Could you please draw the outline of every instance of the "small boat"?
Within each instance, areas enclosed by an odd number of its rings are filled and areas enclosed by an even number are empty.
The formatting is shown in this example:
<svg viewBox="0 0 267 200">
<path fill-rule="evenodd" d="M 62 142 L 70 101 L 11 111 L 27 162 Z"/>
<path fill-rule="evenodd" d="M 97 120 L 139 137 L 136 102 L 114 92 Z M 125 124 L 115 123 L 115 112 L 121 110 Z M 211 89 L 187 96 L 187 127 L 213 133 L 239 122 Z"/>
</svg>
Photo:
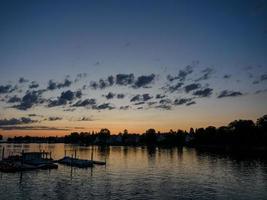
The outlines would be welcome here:
<svg viewBox="0 0 267 200">
<path fill-rule="evenodd" d="M 48 153 L 46 152 L 22 152 L 21 155 L 10 156 L 6 158 L 3 158 L 0 162 L 0 171 L 5 172 L 15 172 L 31 170 L 42 169 L 57 169 L 59 165 L 54 164 L 54 160 L 51 157 L 51 152 L 50 154 L 50 158 L 48 158 Z"/>
<path fill-rule="evenodd" d="M 62 164 L 76 167 L 83 168 L 93 167 L 93 162 L 90 160 L 88 160 L 80 159 L 66 156 L 62 158 L 63 159 L 58 160 L 58 163 Z"/>
<path fill-rule="evenodd" d="M 106 165 L 106 162 L 104 161 L 97 161 L 93 160 L 93 162 L 92 160 L 93 164 L 98 165 Z"/>
</svg>

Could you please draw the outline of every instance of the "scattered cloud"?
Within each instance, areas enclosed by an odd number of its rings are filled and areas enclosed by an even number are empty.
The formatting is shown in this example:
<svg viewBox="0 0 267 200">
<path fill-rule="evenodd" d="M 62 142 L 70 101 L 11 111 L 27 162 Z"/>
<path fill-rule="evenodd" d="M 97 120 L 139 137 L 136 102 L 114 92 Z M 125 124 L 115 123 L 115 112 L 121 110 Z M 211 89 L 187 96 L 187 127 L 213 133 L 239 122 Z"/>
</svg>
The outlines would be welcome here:
<svg viewBox="0 0 267 200">
<path fill-rule="evenodd" d="M 153 98 L 152 96 L 151 96 L 147 93 L 141 95 L 140 94 L 136 95 L 135 96 L 131 98 L 130 102 L 143 101 L 147 101 Z"/>
<path fill-rule="evenodd" d="M 111 110 L 116 108 L 109 103 L 104 103 L 102 104 L 101 104 L 97 106 L 96 105 L 92 107 L 93 109 L 98 110 L 105 110 L 106 109 Z"/>
<path fill-rule="evenodd" d="M 267 80 L 267 74 L 262 74 L 260 78 L 261 81 L 263 81 Z"/>
<path fill-rule="evenodd" d="M 0 129 L 5 130 L 60 130 L 69 131 L 72 129 L 68 128 L 59 128 L 55 127 L 41 126 L 6 126 L 4 127 L 0 127 Z"/>
<path fill-rule="evenodd" d="M 13 86 L 9 84 L 10 85 L 0 85 L 0 94 L 10 93 L 14 91 L 16 88 L 16 86 L 13 87 Z"/>
<path fill-rule="evenodd" d="M 124 85 L 122 86 L 130 85 L 134 83 L 134 74 L 117 74 L 116 77 L 116 84 L 119 85 Z"/>
<path fill-rule="evenodd" d="M 72 92 L 71 90 L 67 90 L 67 91 L 62 92 L 60 96 L 55 100 L 50 100 L 49 105 L 48 103 L 48 107 L 52 107 L 59 106 L 67 104 L 67 102 L 74 100 L 76 98 L 80 98 L 81 96 L 80 91 L 76 92 Z"/>
<path fill-rule="evenodd" d="M 194 96 L 203 97 L 208 97 L 212 95 L 212 93 L 213 89 L 209 88 L 205 88 L 205 89 L 195 91 L 193 94 Z"/>
<path fill-rule="evenodd" d="M 38 122 L 35 120 L 30 119 L 32 118 L 22 117 L 21 118 L 17 118 L 5 119 L 0 119 L 0 127 L 4 126 L 17 125 L 28 124 Z"/>
<path fill-rule="evenodd" d="M 147 87 L 147 85 L 151 84 L 154 80 L 155 79 L 155 75 L 153 74 L 149 75 L 144 75 L 137 77 L 137 79 L 134 84 L 133 87 L 134 88 Z"/>
<path fill-rule="evenodd" d="M 90 117 L 80 117 L 82 118 L 78 119 L 78 121 L 95 121 Z"/>
<path fill-rule="evenodd" d="M 19 83 L 25 83 L 30 81 L 22 77 L 20 78 L 19 79 Z"/>
<path fill-rule="evenodd" d="M 120 109 L 121 110 L 127 110 L 131 108 L 128 104 L 127 106 L 120 106 L 119 110 Z"/>
<path fill-rule="evenodd" d="M 186 106 L 190 106 L 196 104 L 196 102 L 194 101 L 190 101 L 192 102 L 188 102 L 186 105 Z"/>
<path fill-rule="evenodd" d="M 91 98 L 91 99 L 80 100 L 78 101 L 74 104 L 71 106 L 77 107 L 81 107 L 92 106 L 96 104 L 96 99 Z"/>
<path fill-rule="evenodd" d="M 188 93 L 191 91 L 195 90 L 200 88 L 202 86 L 199 84 L 194 83 L 192 84 L 186 85 L 184 88 L 185 92 Z"/>
<path fill-rule="evenodd" d="M 223 90 L 218 96 L 217 98 L 232 97 L 241 96 L 244 94 L 238 91 L 233 91 Z"/>
<path fill-rule="evenodd" d="M 172 81 L 177 80 L 181 81 L 185 81 L 188 75 L 192 73 L 193 73 L 193 66 L 191 65 L 189 65 L 184 68 L 185 69 L 179 70 L 179 71 L 177 76 L 167 75 L 167 79 L 172 82 Z"/>
<path fill-rule="evenodd" d="M 166 92 L 168 92 L 172 93 L 176 91 L 179 91 L 184 84 L 185 83 L 179 82 L 174 85 L 167 85 L 167 86 L 163 88 Z"/>
<path fill-rule="evenodd" d="M 160 99 L 165 97 L 167 95 L 157 94 L 156 97 L 156 99 Z"/>
<path fill-rule="evenodd" d="M 60 89 L 62 88 L 71 86 L 72 82 L 71 80 L 70 82 L 70 80 L 66 78 L 64 81 L 65 82 L 59 83 L 52 81 L 54 80 L 49 80 L 47 88 L 47 90 L 51 90 Z"/>
<path fill-rule="evenodd" d="M 14 108 L 16 108 L 20 110 L 26 110 L 30 108 L 39 103 L 43 103 L 44 101 L 41 97 L 41 95 L 43 91 L 42 90 L 38 90 L 36 91 L 27 91 L 25 95 L 22 98 L 20 102 L 20 104 L 14 106 Z"/>
<path fill-rule="evenodd" d="M 178 98 L 180 99 L 175 99 L 173 103 L 173 105 L 180 105 L 187 104 L 193 101 L 192 100 L 191 98 Z"/>
<path fill-rule="evenodd" d="M 116 94 L 111 92 L 110 92 L 106 95 L 103 95 L 107 98 L 105 99 L 113 99 Z"/>
<path fill-rule="evenodd" d="M 210 79 L 211 75 L 214 71 L 215 70 L 209 67 L 207 67 L 207 68 L 201 71 L 201 73 L 202 75 L 194 81 L 198 82 L 203 80 L 207 80 Z"/>
<path fill-rule="evenodd" d="M 226 74 L 222 77 L 225 79 L 227 79 L 231 78 L 231 75 L 230 74 Z"/>
<path fill-rule="evenodd" d="M 39 86 L 39 84 L 37 82 L 33 81 L 32 81 L 29 86 L 30 89 L 38 88 Z"/>
<path fill-rule="evenodd" d="M 126 96 L 124 94 L 120 93 L 121 94 L 117 94 L 117 98 L 120 99 L 122 99 Z"/>
<path fill-rule="evenodd" d="M 9 98 L 7 102 L 10 103 L 16 103 L 21 101 L 21 98 L 20 98 L 15 95 L 15 96 Z"/>
<path fill-rule="evenodd" d="M 50 116 L 48 119 L 48 121 L 55 121 L 62 120 L 64 118 L 60 117 Z"/>
</svg>

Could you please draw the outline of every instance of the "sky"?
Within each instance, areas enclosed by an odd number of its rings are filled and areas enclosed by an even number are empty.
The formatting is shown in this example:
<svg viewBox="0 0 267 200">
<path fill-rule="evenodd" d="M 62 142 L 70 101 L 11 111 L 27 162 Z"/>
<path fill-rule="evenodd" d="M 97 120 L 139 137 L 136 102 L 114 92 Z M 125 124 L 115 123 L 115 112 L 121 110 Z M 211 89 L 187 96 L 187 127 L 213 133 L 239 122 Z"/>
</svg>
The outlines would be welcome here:
<svg viewBox="0 0 267 200">
<path fill-rule="evenodd" d="M 236 119 L 250 119 L 255 120 L 267 113 L 267 0 L 238 0 L 230 1 L 208 0 L 180 0 L 144 1 L 114 0 L 110 1 L 98 0 L 81 0 L 53 1 L 47 0 L 33 1 L 29 0 L 7 1 L 2 0 L 0 5 L 0 133 L 6 137 L 18 135 L 34 135 L 39 136 L 64 135 L 74 131 L 98 131 L 102 128 L 109 128 L 114 135 L 126 129 L 131 133 L 141 133 L 150 128 L 154 128 L 158 131 L 163 131 L 211 126 L 223 126 Z"/>
</svg>

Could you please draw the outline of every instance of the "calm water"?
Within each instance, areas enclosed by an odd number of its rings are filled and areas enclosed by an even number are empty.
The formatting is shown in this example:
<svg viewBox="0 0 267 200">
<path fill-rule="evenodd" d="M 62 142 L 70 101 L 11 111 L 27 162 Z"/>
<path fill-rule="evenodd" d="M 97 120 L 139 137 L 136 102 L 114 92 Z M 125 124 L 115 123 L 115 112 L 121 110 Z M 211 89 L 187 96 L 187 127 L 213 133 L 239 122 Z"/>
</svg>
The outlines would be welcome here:
<svg viewBox="0 0 267 200">
<path fill-rule="evenodd" d="M 23 199 L 93 199 L 267 199 L 267 161 L 259 159 L 237 159 L 232 157 L 209 153 L 198 152 L 197 150 L 187 148 L 159 149 L 149 150 L 145 148 L 137 147 L 111 147 L 107 149 L 103 149 L 95 147 L 94 152 L 94 158 L 100 160 L 107 160 L 107 166 L 97 166 L 92 169 L 78 169 L 60 165 L 58 169 L 52 170 L 42 170 L 19 173 L 0 173 L 0 199 L 6 200 Z M 26 151 L 34 151 L 44 150 L 53 152 L 52 156 L 56 159 L 61 158 L 64 154 L 64 150 L 67 150 L 67 154 L 71 155 L 76 148 L 78 157 L 89 159 L 91 154 L 91 148 L 78 146 L 59 144 L 0 144 L 1 147 L 5 146 L 6 150 L 6 155 L 13 153 L 19 152 L 23 149 Z"/>
</svg>

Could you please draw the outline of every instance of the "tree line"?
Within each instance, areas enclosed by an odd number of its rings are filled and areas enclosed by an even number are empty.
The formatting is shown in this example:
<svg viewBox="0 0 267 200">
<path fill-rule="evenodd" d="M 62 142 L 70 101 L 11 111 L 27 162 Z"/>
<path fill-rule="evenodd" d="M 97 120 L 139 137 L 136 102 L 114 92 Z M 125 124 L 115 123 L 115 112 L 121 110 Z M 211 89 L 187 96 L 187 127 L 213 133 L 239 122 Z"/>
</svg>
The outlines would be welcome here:
<svg viewBox="0 0 267 200">
<path fill-rule="evenodd" d="M 255 123 L 251 120 L 236 120 L 231 122 L 226 126 L 222 126 L 217 128 L 213 126 L 209 126 L 205 128 L 197 128 L 195 129 L 191 128 L 189 132 L 182 130 L 175 131 L 171 130 L 163 133 L 159 132 L 152 128 L 148 129 L 145 133 L 139 134 L 131 134 L 125 129 L 123 132 L 116 135 L 112 135 L 108 128 L 102 128 L 99 132 L 73 132 L 68 135 L 61 137 L 39 137 L 21 136 L 12 138 L 8 138 L 8 142 L 48 142 L 53 143 L 60 142 L 76 144 L 93 145 L 91 144 L 102 145 L 147 145 L 183 146 L 193 146 L 228 147 L 234 148 L 253 147 L 262 147 L 267 149 L 267 114 L 258 119 Z"/>
</svg>

